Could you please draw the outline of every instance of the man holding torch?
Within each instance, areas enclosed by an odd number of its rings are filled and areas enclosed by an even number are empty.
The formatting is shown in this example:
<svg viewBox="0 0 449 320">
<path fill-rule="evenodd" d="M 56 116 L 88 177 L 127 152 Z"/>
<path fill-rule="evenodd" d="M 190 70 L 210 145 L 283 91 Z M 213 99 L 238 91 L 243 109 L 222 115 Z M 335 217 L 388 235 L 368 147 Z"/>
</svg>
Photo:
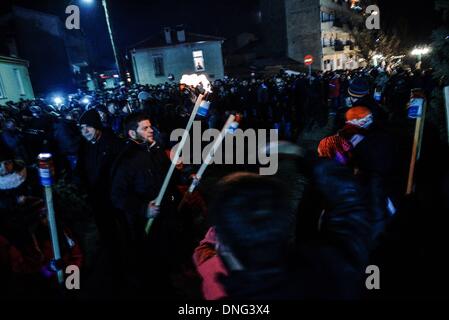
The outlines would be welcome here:
<svg viewBox="0 0 449 320">
<path fill-rule="evenodd" d="M 169 274 L 171 269 L 181 257 L 183 250 L 178 246 L 183 242 L 174 240 L 181 237 L 178 227 L 182 217 L 178 217 L 177 205 L 180 200 L 174 184 L 176 174 L 174 169 L 180 158 L 180 154 L 196 115 L 204 104 L 205 97 L 210 90 L 210 82 L 203 76 L 192 75 L 183 77 L 180 84 L 197 98 L 183 137 L 171 163 L 161 147 L 155 141 L 151 120 L 144 115 L 136 114 L 130 116 L 125 122 L 125 133 L 129 139 L 128 146 L 119 158 L 114 166 L 111 198 L 115 207 L 122 211 L 128 225 L 130 256 L 128 260 L 131 267 L 136 269 L 134 274 L 138 276 L 132 280 L 134 287 L 141 284 L 145 294 L 149 294 L 147 289 L 151 287 L 153 293 L 160 297 L 165 295 L 170 296 L 171 292 L 166 290 L 170 288 Z M 154 220 L 154 225 L 149 232 Z"/>
<path fill-rule="evenodd" d="M 170 162 L 163 149 L 157 143 L 154 138 L 151 120 L 143 114 L 132 114 L 125 120 L 125 128 L 128 139 L 127 146 L 115 163 L 113 169 L 111 200 L 113 204 L 121 213 L 126 225 L 128 276 L 127 282 L 135 290 L 143 294 L 155 294 L 158 298 L 171 294 L 166 290 L 170 287 L 169 278 L 170 269 L 173 265 L 174 252 L 177 252 L 175 238 L 177 231 L 176 207 L 179 198 L 173 183 L 169 184 L 164 198 L 160 206 L 155 205 L 153 201 L 158 194 L 169 166 Z M 163 213 L 157 218 L 149 237 L 145 233 L 145 223 L 150 218 L 155 218 L 159 213 L 159 207 Z M 152 292 L 147 292 L 150 287 Z"/>
</svg>

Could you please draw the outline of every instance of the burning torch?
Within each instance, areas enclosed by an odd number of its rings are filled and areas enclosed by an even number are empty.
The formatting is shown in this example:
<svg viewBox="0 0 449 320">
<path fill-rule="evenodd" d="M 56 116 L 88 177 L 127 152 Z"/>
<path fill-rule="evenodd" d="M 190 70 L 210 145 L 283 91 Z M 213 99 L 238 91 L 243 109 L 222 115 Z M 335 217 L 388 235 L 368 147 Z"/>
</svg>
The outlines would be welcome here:
<svg viewBox="0 0 449 320">
<path fill-rule="evenodd" d="M 194 121 L 197 114 L 203 116 L 207 115 L 207 111 L 209 107 L 209 103 L 206 99 L 208 94 L 212 92 L 210 83 L 205 75 L 191 74 L 193 75 L 183 75 L 180 81 L 180 88 L 188 90 L 194 96 L 196 96 L 196 100 L 187 125 L 184 131 L 184 133 L 173 158 L 170 166 L 158 195 L 154 202 L 154 206 L 160 206 L 172 175 L 180 157 L 181 152 L 185 144 Z M 145 231 L 147 235 L 155 218 L 150 218 L 146 225 Z M 196 92 L 200 93 L 197 96 Z"/>
</svg>

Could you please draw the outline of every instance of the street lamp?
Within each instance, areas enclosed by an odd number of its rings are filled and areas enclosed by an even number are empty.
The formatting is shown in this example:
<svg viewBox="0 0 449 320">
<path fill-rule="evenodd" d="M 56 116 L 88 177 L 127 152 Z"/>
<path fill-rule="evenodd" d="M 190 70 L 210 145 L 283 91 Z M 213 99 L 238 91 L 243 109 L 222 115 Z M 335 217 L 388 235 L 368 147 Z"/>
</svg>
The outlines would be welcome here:
<svg viewBox="0 0 449 320">
<path fill-rule="evenodd" d="M 423 47 L 421 48 L 414 48 L 416 49 L 412 50 L 411 55 L 417 56 L 418 61 L 417 65 L 417 69 L 421 69 L 421 65 L 422 57 L 423 55 L 427 55 L 431 50 L 431 48 L 427 47 Z"/>
<path fill-rule="evenodd" d="M 58 106 L 62 104 L 64 102 L 63 98 L 62 98 L 58 96 L 53 99 L 54 103 Z"/>
</svg>

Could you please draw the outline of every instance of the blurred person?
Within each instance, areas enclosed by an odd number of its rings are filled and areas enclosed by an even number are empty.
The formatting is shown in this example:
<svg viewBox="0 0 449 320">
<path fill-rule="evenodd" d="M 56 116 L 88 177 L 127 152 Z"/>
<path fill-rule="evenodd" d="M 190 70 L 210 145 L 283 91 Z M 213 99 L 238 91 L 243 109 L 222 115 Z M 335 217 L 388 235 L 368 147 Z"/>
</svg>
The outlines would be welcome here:
<svg viewBox="0 0 449 320">
<path fill-rule="evenodd" d="M 28 151 L 26 150 L 23 136 L 17 127 L 15 119 L 10 118 L 5 120 L 3 124 L 3 130 L 0 135 L 2 141 L 8 148 L 12 149 L 18 159 L 21 159 L 27 163 L 30 161 Z"/>
<path fill-rule="evenodd" d="M 329 82 L 329 87 L 328 96 L 331 101 L 331 110 L 330 114 L 335 115 L 337 111 L 340 107 L 340 80 L 339 75 L 335 73 L 336 74 L 331 74 L 331 76 Z"/>
<path fill-rule="evenodd" d="M 403 170 L 401 170 L 402 157 L 399 153 L 398 143 L 395 138 L 381 127 L 375 126 L 375 119 L 372 112 L 366 107 L 362 106 L 357 106 L 350 109 L 346 112 L 346 124 L 338 133 L 338 135 L 351 143 L 351 164 L 355 171 L 359 180 L 367 189 L 366 197 L 370 208 L 372 212 L 372 222 L 375 226 L 374 237 L 377 237 L 384 232 L 386 224 L 391 216 L 395 214 L 400 199 L 404 189 L 403 185 L 406 180 Z"/>
<path fill-rule="evenodd" d="M 73 118 L 72 114 L 68 111 L 62 116 L 54 121 L 53 126 L 53 138 L 55 142 L 56 146 L 57 154 L 62 157 L 63 167 L 67 170 L 70 175 L 72 175 L 76 168 L 78 159 L 78 154 L 81 141 L 81 137 L 77 127 L 77 122 Z"/>
<path fill-rule="evenodd" d="M 53 262 L 53 252 L 47 218 L 47 212 L 42 196 L 42 189 L 38 182 L 38 176 L 36 171 L 26 167 L 22 161 L 15 159 L 14 154 L 8 147 L 0 144 L 0 255 L 0 272 L 8 272 L 10 276 L 1 286 L 0 295 L 2 290 L 6 291 L 8 297 L 40 297 L 51 292 L 52 284 L 56 281 L 54 272 L 52 272 L 50 266 Z M 81 266 L 83 262 L 83 255 L 79 245 L 61 219 L 58 224 L 60 238 L 59 243 L 61 251 L 63 265 L 74 265 Z M 47 281 L 50 276 L 52 281 Z"/>
<path fill-rule="evenodd" d="M 304 298 L 321 299 L 352 299 L 359 298 L 363 285 L 363 277 L 370 249 L 370 228 L 368 222 L 368 212 L 360 195 L 360 188 L 349 169 L 329 160 L 322 160 L 314 169 L 314 178 L 317 188 L 325 201 L 326 210 L 321 219 L 319 240 L 308 243 L 302 243 L 293 255 L 289 250 L 289 227 L 288 209 L 285 187 L 278 181 L 271 178 L 248 173 L 235 173 L 222 179 L 215 191 L 209 210 L 216 233 L 217 241 L 216 251 L 226 269 L 228 275 L 222 275 L 217 279 L 222 283 L 228 299 L 300 299 Z"/>
<path fill-rule="evenodd" d="M 371 93 L 371 88 L 369 82 L 365 78 L 361 77 L 356 77 L 350 82 L 348 90 L 349 95 L 347 99 L 347 104 L 349 108 L 355 106 L 362 106 L 368 108 L 371 112 L 376 122 L 376 125 L 383 125 L 387 119 L 387 116 L 385 112 L 374 99 Z"/>
</svg>

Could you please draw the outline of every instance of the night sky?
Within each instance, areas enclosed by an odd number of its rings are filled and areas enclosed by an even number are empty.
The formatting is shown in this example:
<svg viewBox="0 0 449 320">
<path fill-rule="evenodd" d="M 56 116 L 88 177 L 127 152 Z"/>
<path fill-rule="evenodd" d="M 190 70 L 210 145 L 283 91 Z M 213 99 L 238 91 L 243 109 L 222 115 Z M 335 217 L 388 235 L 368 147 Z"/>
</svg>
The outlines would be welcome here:
<svg viewBox="0 0 449 320">
<path fill-rule="evenodd" d="M 242 32 L 250 32 L 257 29 L 256 18 L 258 0 L 222 0 L 218 1 L 210 0 L 153 0 L 149 1 L 135 0 L 108 0 L 110 17 L 112 22 L 118 47 L 123 52 L 131 45 L 151 36 L 160 31 L 163 26 L 173 26 L 184 24 L 187 31 L 219 36 L 230 38 Z M 428 38 L 435 22 L 433 7 L 433 0 L 421 1 L 421 6 L 406 0 L 378 0 L 381 11 L 382 24 L 389 29 L 398 27 L 403 35 L 405 44 L 409 45 L 429 42 Z M 108 68 L 113 66 L 114 62 L 103 11 L 100 0 L 96 0 L 91 4 L 85 4 L 80 0 L 72 0 L 73 4 L 79 4 L 81 9 L 81 27 L 85 33 L 91 46 L 91 56 L 96 66 Z M 71 0 L 2 0 L 3 3 L 8 2 L 25 7 L 55 14 L 65 19 L 65 8 Z"/>
<path fill-rule="evenodd" d="M 438 19 L 435 18 L 436 14 L 434 10 L 434 1 L 430 0 L 418 1 L 418 2 L 407 0 L 378 0 L 381 12 L 381 20 L 386 31 L 393 28 L 403 32 L 402 36 L 405 43 L 409 45 L 429 42 L 429 37 L 432 30 L 438 27 Z"/>
</svg>

